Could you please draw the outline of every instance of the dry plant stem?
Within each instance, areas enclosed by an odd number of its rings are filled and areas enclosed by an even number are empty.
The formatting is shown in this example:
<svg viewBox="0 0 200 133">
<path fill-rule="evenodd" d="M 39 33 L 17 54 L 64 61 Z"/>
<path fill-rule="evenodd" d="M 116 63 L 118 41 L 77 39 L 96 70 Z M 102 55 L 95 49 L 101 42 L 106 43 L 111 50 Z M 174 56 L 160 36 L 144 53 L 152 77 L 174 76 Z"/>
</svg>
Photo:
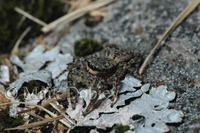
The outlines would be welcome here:
<svg viewBox="0 0 200 133">
<path fill-rule="evenodd" d="M 87 6 L 90 2 L 91 4 L 91 0 L 75 0 L 77 1 L 73 0 L 70 2 L 71 8 L 70 6 L 69 12 L 71 12 L 83 7 Z"/>
<path fill-rule="evenodd" d="M 88 0 L 83 0 L 85 1 L 81 0 L 76 1 L 74 2 L 75 1 L 69 2 L 68 0 L 68 4 L 72 5 L 71 6 L 68 12 L 71 13 L 73 11 L 78 9 L 79 8 L 83 7 L 87 5 L 92 1 Z M 55 40 L 51 46 L 54 47 L 59 41 L 63 36 L 64 35 L 68 32 L 70 23 L 67 23 L 66 25 L 58 36 L 56 40 Z M 82 15 L 84 14 L 80 14 L 80 18 Z"/>
<path fill-rule="evenodd" d="M 150 53 L 145 60 L 139 70 L 139 74 L 142 74 L 144 69 L 151 57 L 154 53 L 157 48 L 164 38 L 177 26 L 193 11 L 200 3 L 200 0 L 193 0 L 179 15 L 176 19 L 165 32 L 160 39 L 153 49 L 152 49 Z"/>
<path fill-rule="evenodd" d="M 70 22 L 82 16 L 88 12 L 95 9 L 99 8 L 110 3 L 114 1 L 115 0 L 99 0 L 95 2 L 92 2 L 87 6 L 84 7 L 76 10 L 56 20 L 46 26 L 42 28 L 42 31 L 46 33 L 46 32 L 50 32 L 49 31 L 54 29 L 55 28 L 60 24 L 64 22 Z"/>
<path fill-rule="evenodd" d="M 39 44 L 42 44 L 46 50 L 50 50 L 51 48 L 46 44 L 44 40 L 44 36 L 42 35 L 41 34 L 38 38 L 38 40 L 37 40 Z"/>
<path fill-rule="evenodd" d="M 71 120 L 71 118 L 68 118 L 70 117 L 66 115 L 64 111 L 63 112 L 59 105 L 55 105 L 57 104 L 54 102 L 49 104 L 51 105 L 51 106 L 58 111 L 61 115 L 65 117 L 65 119 L 69 121 L 70 122 L 75 125 L 75 121 Z"/>
<path fill-rule="evenodd" d="M 31 29 L 31 27 L 30 27 L 26 28 L 26 29 L 21 35 L 17 41 L 14 47 L 11 52 L 11 55 L 16 55 L 18 53 L 18 49 L 19 45 L 23 39 Z"/>
<path fill-rule="evenodd" d="M 36 114 L 32 111 L 33 112 L 28 112 L 27 114 L 31 115 L 41 120 L 44 120 L 44 118 Z"/>
<path fill-rule="evenodd" d="M 67 91 L 58 96 L 54 98 L 47 100 L 43 105 L 42 103 L 41 107 L 45 107 L 49 106 L 50 103 L 64 98 L 68 95 L 69 92 Z M 26 113 L 34 110 L 38 110 L 40 108 L 35 107 L 33 108 L 21 111 L 16 114 L 19 114 Z"/>
<path fill-rule="evenodd" d="M 56 40 L 55 40 L 51 46 L 51 47 L 55 47 L 56 45 L 63 36 L 68 32 L 69 28 L 69 24 L 67 24 L 58 36 Z"/>
<path fill-rule="evenodd" d="M 64 117 L 61 115 L 53 118 L 45 119 L 41 121 L 36 122 L 28 124 L 26 124 L 12 128 L 8 128 L 4 130 L 18 130 L 16 129 L 21 130 L 35 127 L 40 126 L 53 121 L 62 119 Z"/>
<path fill-rule="evenodd" d="M 58 116 L 45 108 L 41 106 L 29 103 L 25 102 L 11 102 L 9 103 L 4 103 L 0 104 L 0 106 L 3 106 L 11 104 L 24 104 L 34 106 L 44 111 L 53 117 L 57 117 Z M 61 119 L 62 120 L 58 120 L 66 126 L 69 127 L 71 127 L 71 124 L 68 123 Z"/>
<path fill-rule="evenodd" d="M 43 26 L 44 26 L 48 25 L 44 22 L 35 17 L 24 11 L 17 7 L 15 7 L 14 10 L 20 14 L 21 14 L 26 17 L 35 22 Z"/>
<path fill-rule="evenodd" d="M 24 17 L 23 15 L 22 17 L 18 23 L 17 26 L 18 30 L 26 19 L 25 15 Z"/>
</svg>

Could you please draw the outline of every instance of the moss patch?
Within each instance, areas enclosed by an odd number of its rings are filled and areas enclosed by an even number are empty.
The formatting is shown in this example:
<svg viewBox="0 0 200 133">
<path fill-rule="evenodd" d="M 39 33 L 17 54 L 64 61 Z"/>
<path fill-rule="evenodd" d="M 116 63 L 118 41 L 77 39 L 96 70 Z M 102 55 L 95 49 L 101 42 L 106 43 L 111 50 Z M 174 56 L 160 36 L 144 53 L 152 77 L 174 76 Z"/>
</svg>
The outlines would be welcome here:
<svg viewBox="0 0 200 133">
<path fill-rule="evenodd" d="M 22 87 L 19 91 L 18 94 L 18 98 L 21 102 L 25 102 L 24 91 L 28 90 L 29 93 L 33 93 L 36 94 L 42 90 L 42 88 L 46 88 L 47 86 L 48 85 L 38 80 L 32 80 L 28 82 L 25 82 Z"/>
<path fill-rule="evenodd" d="M 33 123 L 38 121 L 38 118 L 37 118 L 33 116 L 29 116 L 29 123 Z"/>
<path fill-rule="evenodd" d="M 0 46 L 1 48 L 0 53 L 8 53 L 13 47 L 16 41 L 23 32 L 28 26 L 31 26 L 31 32 L 26 37 L 23 41 L 28 39 L 29 37 L 33 37 L 39 34 L 41 26 L 32 21 L 28 19 L 25 19 L 25 20 L 20 26 L 19 23 L 22 17 L 23 16 L 13 10 L 16 6 L 36 17 L 47 23 L 48 23 L 65 14 L 67 12 L 62 10 L 64 9 L 64 4 L 59 2 L 58 0 L 36 0 L 38 1 L 32 0 L 14 0 L 16 1 L 1 0 L 0 5 L 0 13 L 1 15 L 0 20 L 1 24 L 0 29 Z"/>
<path fill-rule="evenodd" d="M 1 132 L 8 133 L 8 132 L 12 133 L 16 132 L 16 130 L 10 131 L 5 131 L 6 128 L 11 128 L 21 125 L 25 124 L 24 123 L 23 117 L 24 116 L 20 115 L 16 118 L 10 116 L 9 113 L 9 111 L 10 109 L 8 105 L 7 108 L 4 110 L 0 112 L 0 132 L 3 133 Z M 25 131 L 21 130 L 17 130 L 18 133 L 22 133 Z"/>
<path fill-rule="evenodd" d="M 86 38 L 83 38 L 83 39 L 76 41 L 74 45 L 75 52 L 76 56 L 86 56 L 95 52 L 100 51 L 103 47 L 100 43 L 95 40 Z"/>
<path fill-rule="evenodd" d="M 127 125 L 117 125 L 119 124 L 115 125 L 114 124 L 113 129 L 115 129 L 115 133 L 123 133 L 129 130 L 131 128 Z"/>
</svg>

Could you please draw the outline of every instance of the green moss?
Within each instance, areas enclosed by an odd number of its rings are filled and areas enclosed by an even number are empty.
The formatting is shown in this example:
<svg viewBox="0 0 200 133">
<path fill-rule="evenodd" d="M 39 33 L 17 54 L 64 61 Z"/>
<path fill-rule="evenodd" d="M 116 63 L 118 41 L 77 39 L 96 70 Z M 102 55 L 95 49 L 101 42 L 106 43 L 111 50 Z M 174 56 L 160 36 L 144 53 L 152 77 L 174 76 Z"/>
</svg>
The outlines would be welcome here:
<svg viewBox="0 0 200 133">
<path fill-rule="evenodd" d="M 115 125 L 114 124 L 113 129 L 115 129 L 115 133 L 123 133 L 131 129 L 130 128 L 128 125 L 117 125 L 119 124 Z"/>
<path fill-rule="evenodd" d="M 83 38 L 83 39 L 76 41 L 74 45 L 75 51 L 76 56 L 85 56 L 91 54 L 100 50 L 104 47 L 103 46 L 95 40 L 86 38 Z"/>
<path fill-rule="evenodd" d="M 32 92 L 36 94 L 38 92 L 42 90 L 43 87 L 44 89 L 47 85 L 44 83 L 40 81 L 36 80 L 32 80 L 27 83 L 25 82 L 23 85 L 23 87 L 27 87 L 27 88 L 30 93 L 32 93 Z"/>
<path fill-rule="evenodd" d="M 24 116 L 20 115 L 16 118 L 10 116 L 9 113 L 9 111 L 10 109 L 8 105 L 7 108 L 4 110 L 0 112 L 0 132 L 8 133 L 7 132 L 9 131 L 5 131 L 6 128 L 12 128 L 17 126 L 25 124 L 24 123 L 23 117 Z M 17 130 L 18 133 L 22 133 L 25 131 L 21 130 Z M 11 133 L 14 132 L 12 133 L 16 132 L 16 130 L 12 130 L 14 131 L 10 131 Z"/>
<path fill-rule="evenodd" d="M 5 0 L 1 0 L 0 7 L 0 13 L 1 15 L 0 20 L 1 24 L 0 29 L 0 45 L 1 49 L 0 53 L 8 53 L 13 47 L 13 46 L 19 37 L 28 26 L 31 26 L 31 32 L 25 37 L 23 41 L 29 39 L 27 38 L 33 37 L 39 34 L 41 26 L 32 21 L 28 19 L 25 20 L 22 24 L 23 25 L 19 25 L 19 23 L 22 17 L 23 16 L 13 10 L 16 6 L 36 17 L 47 23 L 51 22 L 52 21 L 65 14 L 67 12 L 63 10 L 64 8 L 64 4 L 59 2 L 58 0 L 36 0 L 38 1 L 32 0 L 17 0 L 11 1 Z"/>
<path fill-rule="evenodd" d="M 33 116 L 29 116 L 29 123 L 37 122 L 38 120 L 39 119 Z"/>
</svg>

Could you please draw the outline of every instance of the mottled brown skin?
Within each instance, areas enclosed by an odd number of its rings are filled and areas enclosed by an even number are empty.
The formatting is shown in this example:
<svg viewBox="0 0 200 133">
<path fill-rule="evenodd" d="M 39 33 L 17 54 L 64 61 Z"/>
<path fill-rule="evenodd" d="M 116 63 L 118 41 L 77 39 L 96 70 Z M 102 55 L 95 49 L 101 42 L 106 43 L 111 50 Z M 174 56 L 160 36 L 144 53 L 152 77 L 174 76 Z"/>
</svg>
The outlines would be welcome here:
<svg viewBox="0 0 200 133">
<path fill-rule="evenodd" d="M 140 60 L 139 56 L 134 56 L 133 52 L 131 50 L 127 49 L 122 49 L 122 50 L 112 46 L 108 47 L 105 48 L 105 49 L 86 58 L 80 57 L 82 58 L 76 58 L 73 62 L 69 64 L 68 68 L 69 72 L 67 77 L 68 87 L 75 87 L 79 90 L 81 88 L 90 88 L 94 91 L 96 92 L 93 99 L 90 102 L 84 113 L 84 115 L 86 115 L 92 110 L 95 105 L 101 99 L 97 99 L 101 93 L 109 92 L 107 91 L 113 91 L 112 105 L 110 106 L 113 106 L 117 99 L 118 92 L 118 88 L 117 87 L 120 81 L 120 80 L 124 79 L 125 75 L 128 73 L 132 73 L 136 70 L 135 69 L 134 65 Z M 75 96 L 70 102 L 75 103 L 76 99 Z M 75 105 L 72 106 L 75 107 Z"/>
</svg>

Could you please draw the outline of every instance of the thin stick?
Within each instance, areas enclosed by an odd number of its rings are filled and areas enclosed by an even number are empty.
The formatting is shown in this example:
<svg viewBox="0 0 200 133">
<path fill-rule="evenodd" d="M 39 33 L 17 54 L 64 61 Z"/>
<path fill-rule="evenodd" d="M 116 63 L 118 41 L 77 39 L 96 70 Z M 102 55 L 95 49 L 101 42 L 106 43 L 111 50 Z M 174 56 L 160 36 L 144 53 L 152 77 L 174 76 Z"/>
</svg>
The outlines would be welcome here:
<svg viewBox="0 0 200 133">
<path fill-rule="evenodd" d="M 47 24 L 39 19 L 24 11 L 17 7 L 15 7 L 14 10 L 19 13 L 33 21 L 43 26 L 46 26 Z"/>
<path fill-rule="evenodd" d="M 64 22 L 66 22 L 64 23 L 70 22 L 84 15 L 88 12 L 95 9 L 99 8 L 110 3 L 114 1 L 115 0 L 98 0 L 100 1 L 93 2 L 87 6 L 84 7 L 76 10 L 56 20 L 47 25 L 42 28 L 42 31 L 45 32 L 45 33 L 50 31 L 51 30 L 52 30 L 60 24 Z"/>
<path fill-rule="evenodd" d="M 143 71 L 151 57 L 154 53 L 157 48 L 164 38 L 177 26 L 193 11 L 200 3 L 200 0 L 193 0 L 180 14 L 176 19 L 165 32 L 158 42 L 155 46 L 151 51 L 150 53 L 145 60 L 139 70 L 139 74 L 142 74 Z"/>
<path fill-rule="evenodd" d="M 17 54 L 19 45 L 23 39 L 31 29 L 31 27 L 30 27 L 26 28 L 26 29 L 21 35 L 15 44 L 15 45 L 11 52 L 11 55 L 13 55 Z"/>
</svg>

